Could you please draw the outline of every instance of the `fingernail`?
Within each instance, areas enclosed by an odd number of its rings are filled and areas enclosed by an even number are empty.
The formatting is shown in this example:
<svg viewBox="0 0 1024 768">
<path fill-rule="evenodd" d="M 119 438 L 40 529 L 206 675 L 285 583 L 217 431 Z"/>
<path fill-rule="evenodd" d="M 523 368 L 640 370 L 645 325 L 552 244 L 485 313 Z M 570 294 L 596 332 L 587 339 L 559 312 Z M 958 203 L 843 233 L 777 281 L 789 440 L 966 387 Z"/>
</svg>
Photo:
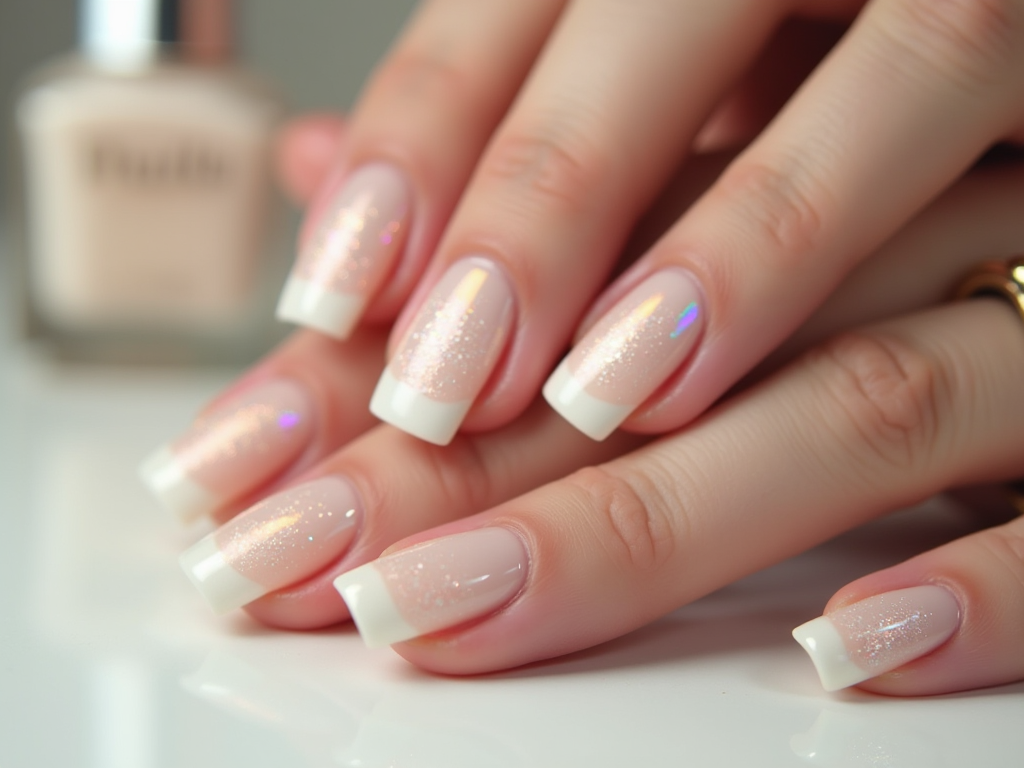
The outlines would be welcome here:
<svg viewBox="0 0 1024 768">
<path fill-rule="evenodd" d="M 924 655 L 945 643 L 957 630 L 960 620 L 959 603 L 947 589 L 935 586 L 919 586 L 876 595 L 808 622 L 794 629 L 792 634 L 810 656 L 827 691 L 833 691 L 848 687 L 888 672 Z"/>
<path fill-rule="evenodd" d="M 428 442 L 444 446 L 450 442 L 477 395 L 483 387 L 499 357 L 509 332 L 513 313 L 512 292 L 502 271 L 488 259 L 473 257 L 454 263 L 438 283 L 416 316 L 392 360 L 382 375 L 371 400 L 370 409 L 378 418 Z"/>
<path fill-rule="evenodd" d="M 309 398 L 301 386 L 289 380 L 273 380 L 251 388 L 231 403 L 201 418 L 180 438 L 156 450 L 140 467 L 140 476 L 152 493 L 167 507 L 187 523 L 256 488 L 292 462 L 307 444 L 311 431 Z"/>
<path fill-rule="evenodd" d="M 592 439 L 603 440 L 661 385 L 691 352 L 705 323 L 701 294 L 693 279 L 683 270 L 666 269 L 652 275 L 638 285 L 605 314 L 563 361 L 545 384 L 543 391 L 546 400 L 563 418 Z"/>
<path fill-rule="evenodd" d="M 528 555 L 519 537 L 504 527 L 487 527 L 428 541 L 384 557 L 341 575 L 333 583 L 342 596 L 365 643 L 370 647 L 381 647 L 456 626 L 491 613 L 508 603 L 521 590 L 526 578 Z"/>
<path fill-rule="evenodd" d="M 282 293 L 277 309 L 277 318 L 316 329 L 338 338 L 346 338 L 357 324 L 366 306 L 391 271 L 403 243 L 409 215 L 409 188 L 402 173 L 391 165 L 377 163 L 361 167 L 352 174 L 323 214 L 311 237 L 301 251 Z"/>
<path fill-rule="evenodd" d="M 222 614 L 247 604 L 268 593 L 299 582 L 315 574 L 338 558 L 347 550 L 355 536 L 362 512 L 356 493 L 347 481 L 337 476 L 330 476 L 285 490 L 262 501 L 201 540 L 181 555 L 180 563 L 186 574 L 217 614 Z"/>
</svg>

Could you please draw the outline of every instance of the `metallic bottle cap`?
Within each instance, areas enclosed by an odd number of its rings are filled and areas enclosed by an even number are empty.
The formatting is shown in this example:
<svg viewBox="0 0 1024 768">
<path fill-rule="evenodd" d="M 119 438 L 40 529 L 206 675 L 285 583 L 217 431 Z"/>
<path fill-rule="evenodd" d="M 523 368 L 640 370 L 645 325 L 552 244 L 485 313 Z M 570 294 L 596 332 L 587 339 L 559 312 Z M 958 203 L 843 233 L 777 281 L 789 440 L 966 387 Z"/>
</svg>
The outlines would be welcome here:
<svg viewBox="0 0 1024 768">
<path fill-rule="evenodd" d="M 81 46 L 89 57 L 101 64 L 124 68 L 144 66 L 159 57 L 170 55 L 197 63 L 215 63 L 223 61 L 230 56 L 230 0 L 80 0 L 80 26 Z"/>
</svg>

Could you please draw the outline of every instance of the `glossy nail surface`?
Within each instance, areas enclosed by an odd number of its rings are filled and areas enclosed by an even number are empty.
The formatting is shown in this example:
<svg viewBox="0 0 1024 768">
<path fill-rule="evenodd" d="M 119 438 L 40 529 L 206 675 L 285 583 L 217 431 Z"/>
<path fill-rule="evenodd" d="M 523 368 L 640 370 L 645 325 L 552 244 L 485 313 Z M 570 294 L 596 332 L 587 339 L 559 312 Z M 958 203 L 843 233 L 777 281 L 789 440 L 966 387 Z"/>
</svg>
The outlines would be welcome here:
<svg viewBox="0 0 1024 768">
<path fill-rule="evenodd" d="M 179 561 L 186 574 L 215 611 L 220 614 L 242 606 L 268 593 L 299 582 L 313 575 L 344 554 L 354 539 L 362 514 L 356 493 L 347 481 L 337 476 L 329 476 L 285 490 L 268 498 L 230 521 L 183 553 Z"/>
<path fill-rule="evenodd" d="M 699 337 L 704 321 L 701 295 L 692 278 L 683 270 L 665 269 L 652 275 L 638 285 L 605 314 L 563 361 L 545 384 L 543 393 L 550 405 L 579 430 L 596 440 L 603 440 L 658 388 L 689 355 Z"/>
<path fill-rule="evenodd" d="M 403 244 L 408 223 L 410 200 L 408 184 L 400 170 L 386 164 L 371 164 L 355 170 L 321 215 L 321 219 L 300 254 L 282 293 L 277 310 L 277 318 L 316 329 L 338 338 L 346 338 L 357 324 L 366 306 L 393 268 Z"/>
<path fill-rule="evenodd" d="M 522 589 L 527 573 L 527 551 L 518 536 L 505 528 L 488 527 L 428 541 L 386 556 L 341 575 L 333 583 L 344 599 L 366 644 L 371 647 L 381 647 L 452 627 L 489 614 L 505 605 Z"/>
<path fill-rule="evenodd" d="M 876 595 L 808 622 L 793 630 L 793 636 L 811 657 L 826 690 L 832 691 L 851 686 L 895 669 L 928 653 L 947 641 L 958 628 L 960 619 L 959 603 L 947 589 L 935 586 L 920 586 Z"/>
<path fill-rule="evenodd" d="M 297 383 L 290 380 L 271 380 L 250 388 L 233 401 L 197 420 L 183 436 L 156 450 L 140 467 L 140 477 L 154 495 L 186 523 L 212 511 L 264 483 L 294 460 L 307 444 L 311 434 L 311 406 L 305 390 Z"/>
<path fill-rule="evenodd" d="M 477 395 L 483 387 L 499 357 L 508 336 L 513 314 L 512 292 L 502 271 L 489 260 L 474 257 L 461 260 L 452 265 L 438 283 L 418 313 L 379 382 L 372 398 L 370 408 L 377 417 L 424 440 L 443 446 L 450 442 Z"/>
</svg>

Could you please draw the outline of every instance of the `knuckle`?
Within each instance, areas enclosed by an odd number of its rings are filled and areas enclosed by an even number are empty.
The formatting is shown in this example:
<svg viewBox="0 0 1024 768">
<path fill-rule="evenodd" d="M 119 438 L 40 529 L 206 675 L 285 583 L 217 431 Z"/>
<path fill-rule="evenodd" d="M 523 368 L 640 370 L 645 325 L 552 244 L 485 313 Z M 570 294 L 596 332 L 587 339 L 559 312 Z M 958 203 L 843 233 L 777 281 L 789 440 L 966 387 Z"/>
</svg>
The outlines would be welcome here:
<svg viewBox="0 0 1024 768">
<path fill-rule="evenodd" d="M 674 524 L 650 483 L 639 475 L 633 474 L 627 478 L 604 467 L 589 467 L 578 471 L 567 478 L 566 482 L 582 496 L 581 503 L 587 514 L 587 519 L 595 529 L 599 540 L 616 564 L 628 573 L 644 575 L 655 572 L 670 558 L 676 541 Z"/>
<path fill-rule="evenodd" d="M 821 350 L 828 370 L 823 378 L 826 395 L 845 414 L 846 422 L 840 426 L 845 443 L 854 456 L 873 474 L 881 466 L 903 472 L 924 466 L 935 449 L 934 441 L 938 431 L 941 394 L 949 388 L 942 384 L 941 368 L 924 354 L 898 339 L 878 333 L 850 333 L 829 343 Z"/>
<path fill-rule="evenodd" d="M 971 89 L 988 85 L 1006 72 L 1006 64 L 1015 57 L 1024 27 L 1020 5 L 1016 0 L 903 0 L 904 23 L 893 26 L 891 35 L 908 54 L 910 60 L 924 63 L 928 70 L 944 72 L 951 80 Z"/>
<path fill-rule="evenodd" d="M 723 175 L 715 190 L 717 195 L 722 195 L 730 207 L 741 219 L 745 227 L 751 228 L 751 233 L 760 247 L 755 248 L 755 253 L 782 268 L 800 266 L 813 251 L 818 241 L 823 222 L 824 192 L 813 180 L 805 160 L 793 159 L 777 166 L 760 162 L 742 161 L 731 166 Z"/>
<path fill-rule="evenodd" d="M 554 206 L 558 212 L 574 213 L 587 208 L 598 189 L 607 184 L 611 165 L 609 157 L 595 148 L 592 143 L 568 132 L 538 130 L 508 135 L 499 138 L 485 160 L 481 170 L 482 177 L 489 181 L 513 185 L 526 191 L 530 204 L 547 207 Z"/>
</svg>

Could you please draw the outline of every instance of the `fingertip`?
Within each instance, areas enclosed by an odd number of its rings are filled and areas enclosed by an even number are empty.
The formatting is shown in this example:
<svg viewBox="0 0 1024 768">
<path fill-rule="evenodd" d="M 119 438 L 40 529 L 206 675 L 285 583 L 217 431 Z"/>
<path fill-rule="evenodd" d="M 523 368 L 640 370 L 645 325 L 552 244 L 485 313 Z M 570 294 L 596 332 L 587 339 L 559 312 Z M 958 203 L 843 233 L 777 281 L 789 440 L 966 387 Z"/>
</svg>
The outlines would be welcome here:
<svg viewBox="0 0 1024 768">
<path fill-rule="evenodd" d="M 278 178 L 287 195 L 299 205 L 307 204 L 324 181 L 339 157 L 348 132 L 348 123 L 342 116 L 333 114 L 310 114 L 295 119 L 286 124 L 280 132 L 275 149 L 275 164 Z"/>
</svg>

